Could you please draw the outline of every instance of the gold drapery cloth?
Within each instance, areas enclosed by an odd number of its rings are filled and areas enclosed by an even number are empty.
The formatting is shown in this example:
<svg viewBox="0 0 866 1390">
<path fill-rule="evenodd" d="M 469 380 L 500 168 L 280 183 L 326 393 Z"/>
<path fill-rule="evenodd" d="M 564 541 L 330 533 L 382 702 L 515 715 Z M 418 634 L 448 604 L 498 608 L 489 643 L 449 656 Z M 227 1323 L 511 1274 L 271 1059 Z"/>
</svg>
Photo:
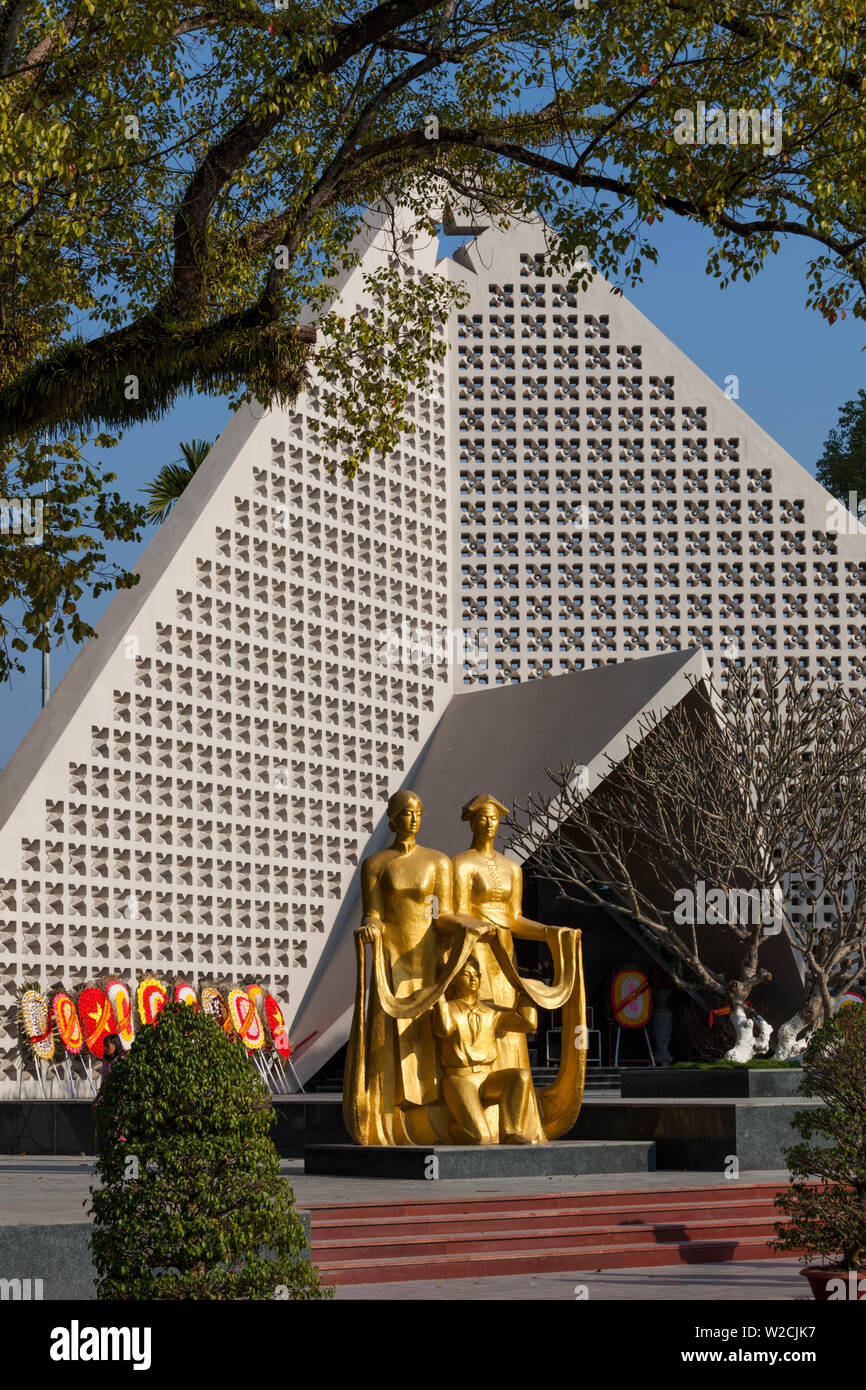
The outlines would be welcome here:
<svg viewBox="0 0 866 1390">
<path fill-rule="evenodd" d="M 561 1061 L 556 1081 L 536 1094 L 545 1135 L 550 1140 L 567 1132 L 577 1119 L 582 1101 L 586 1066 L 585 1006 L 581 938 L 579 930 L 559 931 L 552 929 L 546 940 L 554 960 L 554 982 L 550 985 L 521 977 L 499 937 L 498 924 L 491 924 L 498 929 L 485 939 L 508 983 L 539 1007 L 549 1010 L 563 1008 Z M 346 1061 L 346 1083 L 344 1087 L 344 1118 L 354 1141 L 361 1144 L 389 1142 L 387 1135 L 405 1133 L 404 1125 L 390 1125 L 388 1117 L 370 1114 L 379 1090 L 376 1078 L 367 1078 L 367 1016 L 364 942 L 356 935 L 357 973 L 355 1008 Z M 392 1019 L 413 1019 L 434 1007 L 470 956 L 479 936 L 460 921 L 448 957 L 438 980 L 399 1000 L 394 994 L 387 976 L 383 938 L 378 932 L 372 939 L 371 1018 L 377 1009 Z"/>
</svg>

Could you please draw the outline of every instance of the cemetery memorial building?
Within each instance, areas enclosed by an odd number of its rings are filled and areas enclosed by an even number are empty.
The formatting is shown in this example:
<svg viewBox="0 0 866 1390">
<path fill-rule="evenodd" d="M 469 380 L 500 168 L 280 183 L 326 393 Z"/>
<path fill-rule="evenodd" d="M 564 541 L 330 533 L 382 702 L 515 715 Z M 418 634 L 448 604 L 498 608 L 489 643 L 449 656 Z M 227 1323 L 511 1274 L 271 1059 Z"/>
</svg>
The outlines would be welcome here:
<svg viewBox="0 0 866 1390">
<path fill-rule="evenodd" d="M 405 247 L 407 275 L 441 274 L 463 281 L 470 301 L 447 325 L 448 357 L 406 407 L 414 428 L 388 458 L 373 458 L 352 482 L 328 470 L 316 379 L 291 409 L 238 411 L 141 559 L 138 587 L 120 593 L 0 776 L 0 1096 L 39 1095 L 33 1064 L 21 1079 L 15 1006 L 21 984 L 72 991 L 101 978 L 259 982 L 278 997 L 289 1021 L 300 1079 L 312 1077 L 347 1040 L 353 1000 L 352 932 L 360 917 L 359 862 L 387 841 L 386 798 L 400 786 L 413 786 L 426 802 L 421 841 L 451 854 L 465 846 L 459 806 L 483 786 L 506 802 L 543 787 L 545 767 L 574 759 L 597 780 L 645 716 L 686 699 L 702 671 L 771 654 L 792 669 L 858 687 L 866 678 L 866 534 L 803 469 L 600 275 L 582 292 L 547 274 L 542 227 L 485 228 L 449 259 L 426 237 Z M 388 257 L 381 230 L 370 231 L 362 261 L 335 289 L 348 310 L 363 297 L 362 275 Z"/>
</svg>

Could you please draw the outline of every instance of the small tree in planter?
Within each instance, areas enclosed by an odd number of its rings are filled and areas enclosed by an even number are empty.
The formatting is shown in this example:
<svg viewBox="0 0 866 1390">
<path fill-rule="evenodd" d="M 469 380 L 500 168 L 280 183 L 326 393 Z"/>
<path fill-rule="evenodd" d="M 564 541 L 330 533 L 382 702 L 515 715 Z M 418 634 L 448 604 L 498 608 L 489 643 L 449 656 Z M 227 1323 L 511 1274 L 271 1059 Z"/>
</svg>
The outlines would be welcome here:
<svg viewBox="0 0 866 1390">
<path fill-rule="evenodd" d="M 817 1298 L 828 1297 L 821 1287 L 830 1279 L 854 1273 L 853 1281 L 843 1281 L 843 1291 L 863 1280 L 866 1297 L 866 1005 L 845 1007 L 836 1018 L 827 1021 L 810 1041 L 803 1065 L 803 1093 L 824 1102 L 823 1106 L 798 1112 L 793 1121 L 804 1141 L 785 1151 L 792 1179 L 791 1188 L 776 1197 L 776 1207 L 791 1219 L 777 1226 L 776 1249 L 804 1252 L 806 1257 L 820 1256 L 830 1263 L 805 1271 Z"/>
<path fill-rule="evenodd" d="M 295 1211 L 292 1189 L 279 1174 L 279 1158 L 268 1132 L 274 1116 L 267 1092 L 239 1046 L 226 1036 L 211 1018 L 179 1003 L 164 1008 L 155 1026 L 141 1029 L 127 1057 L 112 1068 L 97 1104 L 97 1132 L 102 1142 L 97 1171 L 101 1186 L 91 1193 L 94 1224 L 91 1242 L 100 1299 L 311 1299 L 331 1296 L 306 1256 L 306 1234 Z"/>
</svg>

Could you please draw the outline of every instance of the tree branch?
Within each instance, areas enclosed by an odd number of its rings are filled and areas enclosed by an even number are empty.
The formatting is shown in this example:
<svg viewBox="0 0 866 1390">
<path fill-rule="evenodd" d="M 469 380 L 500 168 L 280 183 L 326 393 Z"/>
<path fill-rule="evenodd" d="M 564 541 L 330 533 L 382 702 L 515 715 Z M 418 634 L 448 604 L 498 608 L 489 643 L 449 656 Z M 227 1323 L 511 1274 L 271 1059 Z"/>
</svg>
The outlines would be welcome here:
<svg viewBox="0 0 866 1390">
<path fill-rule="evenodd" d="M 8 73 L 13 51 L 29 5 L 31 0 L 9 0 L 0 13 L 0 78 L 5 77 Z"/>
</svg>

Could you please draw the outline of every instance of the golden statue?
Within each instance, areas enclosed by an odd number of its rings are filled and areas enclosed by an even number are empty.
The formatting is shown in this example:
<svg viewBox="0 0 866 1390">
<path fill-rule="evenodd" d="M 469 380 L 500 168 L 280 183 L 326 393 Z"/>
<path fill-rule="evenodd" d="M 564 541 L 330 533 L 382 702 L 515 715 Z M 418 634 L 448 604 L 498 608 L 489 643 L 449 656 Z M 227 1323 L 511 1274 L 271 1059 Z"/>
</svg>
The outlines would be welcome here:
<svg viewBox="0 0 866 1390">
<path fill-rule="evenodd" d="M 471 950 L 472 934 L 451 921 L 452 867 L 448 856 L 416 844 L 424 805 L 411 790 L 394 794 L 388 804 L 389 825 L 395 836 L 392 846 L 366 859 L 362 865 L 362 922 L 356 934 L 358 970 L 355 1014 L 346 1065 L 344 1111 L 349 1132 L 362 1144 L 404 1144 L 416 1142 L 448 1142 L 447 1118 L 440 1102 L 440 1072 L 430 1011 Z M 457 932 L 456 954 L 449 958 L 450 972 L 443 976 L 443 943 L 439 929 L 446 923 Z M 365 945 L 371 946 L 372 962 L 369 1010 L 366 1006 Z M 433 898 L 438 901 L 438 924 L 433 919 Z"/>
<path fill-rule="evenodd" d="M 442 1096 L 451 1120 L 451 1134 L 455 1143 L 538 1143 L 532 1122 L 532 1080 L 529 1068 L 500 1069 L 496 1042 L 509 1031 L 533 1032 L 537 1025 L 537 1014 L 530 1004 L 511 1010 L 486 1004 L 479 999 L 481 972 L 477 956 L 470 956 L 435 1009 L 433 1028 L 439 1038 L 442 1069 Z M 489 1109 L 498 1104 L 498 1126 L 493 1130 Z"/>
<path fill-rule="evenodd" d="M 580 1110 L 585 1079 L 587 1041 L 580 930 L 541 924 L 522 916 L 522 869 L 517 862 L 495 851 L 494 844 L 501 817 L 507 815 L 507 808 L 489 793 L 482 793 L 462 807 L 461 818 L 470 822 L 473 845 L 454 858 L 453 912 L 459 917 L 468 914 L 488 928 L 475 950 L 482 972 L 481 991 L 496 1007 L 513 1009 L 518 998 L 525 995 L 534 1005 L 549 1010 L 563 1008 L 561 1066 L 553 1084 L 533 1096 L 531 1109 L 538 1139 L 559 1137 L 573 1127 Z M 550 986 L 518 976 L 511 936 L 545 941 L 550 949 L 554 965 L 554 980 Z M 499 1066 L 505 1069 L 529 1069 L 529 1058 L 525 1033 L 501 1036 L 498 1046 Z"/>
<path fill-rule="evenodd" d="M 519 865 L 492 849 L 500 818 L 507 810 L 491 795 L 476 797 L 462 810 L 473 829 L 473 847 L 453 860 L 416 842 L 423 806 L 415 793 L 403 790 L 389 800 L 388 815 L 395 842 L 362 863 L 362 922 L 356 932 L 357 974 L 355 1008 L 346 1061 L 343 1114 L 354 1141 L 366 1145 L 505 1142 L 539 1142 L 568 1132 L 580 1111 L 585 1073 L 586 1041 L 579 932 L 535 923 L 521 916 L 522 876 Z M 563 1059 L 556 1081 L 536 1097 L 531 1081 L 526 1035 L 537 1026 L 534 1006 L 563 1009 Z M 546 941 L 554 959 L 554 982 L 550 986 L 518 976 L 511 933 Z M 372 955 L 368 1000 L 365 947 Z"/>
</svg>

